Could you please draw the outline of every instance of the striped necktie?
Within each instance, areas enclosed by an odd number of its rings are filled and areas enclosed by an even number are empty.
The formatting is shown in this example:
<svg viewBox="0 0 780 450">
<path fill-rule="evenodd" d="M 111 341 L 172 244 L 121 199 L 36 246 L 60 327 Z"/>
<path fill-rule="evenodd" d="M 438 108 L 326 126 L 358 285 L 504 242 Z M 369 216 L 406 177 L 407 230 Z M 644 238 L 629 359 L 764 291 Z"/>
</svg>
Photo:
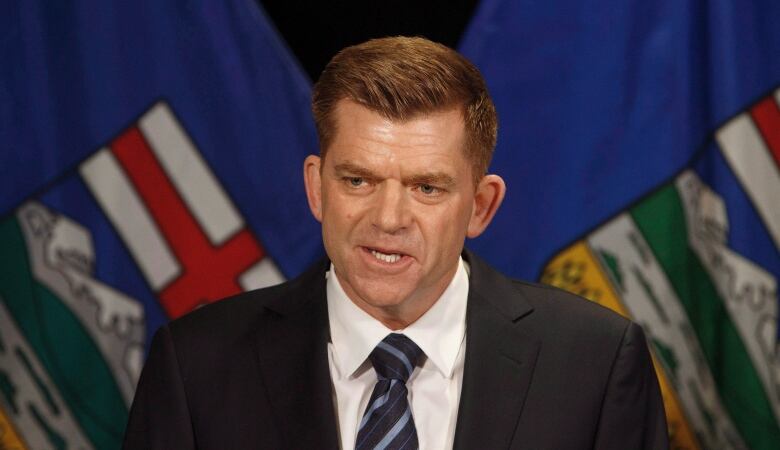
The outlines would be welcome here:
<svg viewBox="0 0 780 450">
<path fill-rule="evenodd" d="M 409 378 L 423 352 L 412 340 L 401 334 L 391 333 L 378 344 L 369 356 L 377 375 L 378 379 L 359 427 L 355 446 L 355 450 L 366 450 L 370 449 L 381 450 L 387 449 L 402 450 L 418 449 L 417 434 L 407 396 L 406 382 Z"/>
</svg>

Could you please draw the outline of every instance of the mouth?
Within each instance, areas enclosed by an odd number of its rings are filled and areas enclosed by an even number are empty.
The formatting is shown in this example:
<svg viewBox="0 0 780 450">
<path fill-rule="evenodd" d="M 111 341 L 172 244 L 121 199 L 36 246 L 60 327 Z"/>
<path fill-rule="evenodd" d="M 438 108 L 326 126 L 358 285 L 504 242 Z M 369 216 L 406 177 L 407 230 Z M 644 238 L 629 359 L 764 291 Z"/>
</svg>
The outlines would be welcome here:
<svg viewBox="0 0 780 450">
<path fill-rule="evenodd" d="M 388 264 L 398 264 L 410 258 L 409 256 L 403 253 L 396 250 L 388 249 L 384 249 L 368 247 L 363 247 L 363 249 L 366 253 L 370 255 L 377 261 L 381 263 Z"/>
</svg>

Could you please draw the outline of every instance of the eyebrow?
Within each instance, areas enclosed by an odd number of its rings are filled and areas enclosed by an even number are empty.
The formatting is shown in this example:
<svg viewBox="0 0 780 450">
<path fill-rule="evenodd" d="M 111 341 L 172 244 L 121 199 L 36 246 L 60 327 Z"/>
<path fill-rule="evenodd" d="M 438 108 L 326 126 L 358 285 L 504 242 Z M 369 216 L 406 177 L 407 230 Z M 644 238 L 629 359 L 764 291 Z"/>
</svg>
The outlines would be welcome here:
<svg viewBox="0 0 780 450">
<path fill-rule="evenodd" d="M 338 176 L 343 176 L 347 174 L 354 176 L 372 179 L 380 178 L 368 169 L 362 167 L 348 162 L 337 164 L 334 168 Z"/>
<path fill-rule="evenodd" d="M 443 172 L 425 172 L 412 175 L 403 179 L 403 184 L 410 185 L 429 184 L 438 186 L 449 187 L 455 184 L 455 179 L 450 175 Z M 382 178 L 370 170 L 355 164 L 348 162 L 336 164 L 335 169 L 338 176 L 348 175 L 370 179 L 377 179 Z"/>
<path fill-rule="evenodd" d="M 454 178 L 447 174 L 440 172 L 427 172 L 420 174 L 416 174 L 404 179 L 404 183 L 408 185 L 416 185 L 425 184 L 445 187 L 449 187 L 455 184 Z"/>
</svg>

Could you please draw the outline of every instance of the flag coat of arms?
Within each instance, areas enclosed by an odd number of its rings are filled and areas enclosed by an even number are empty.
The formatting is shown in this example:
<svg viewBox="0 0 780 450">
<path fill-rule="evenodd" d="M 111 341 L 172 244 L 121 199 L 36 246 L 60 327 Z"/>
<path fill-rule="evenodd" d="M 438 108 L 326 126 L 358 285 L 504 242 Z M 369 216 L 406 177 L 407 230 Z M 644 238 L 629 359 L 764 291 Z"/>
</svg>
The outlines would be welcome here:
<svg viewBox="0 0 780 450">
<path fill-rule="evenodd" d="M 766 267 L 759 263 L 765 258 L 729 240 L 730 217 L 750 217 L 754 224 L 748 232 L 753 245 L 771 251 L 780 249 L 780 223 L 776 202 L 780 195 L 780 147 L 774 147 L 780 124 L 777 91 L 743 113 L 738 114 L 715 132 L 712 146 L 675 177 L 555 256 L 543 271 L 542 281 L 577 293 L 617 311 L 643 325 L 650 339 L 674 444 L 682 448 L 772 448 L 780 435 L 776 417 L 780 417 L 780 356 L 778 350 L 777 258 L 766 260 Z"/>
<path fill-rule="evenodd" d="M 89 2 L 55 6 L 33 2 L 0 6 L 0 21 L 8 19 L 0 46 L 12 69 L 0 74 L 0 104 L 14 107 L 14 117 L 0 119 L 2 188 L 0 226 L 0 449 L 119 448 L 130 405 L 151 337 L 159 325 L 202 305 L 250 289 L 275 284 L 302 270 L 322 253 L 317 224 L 308 215 L 299 175 L 303 158 L 317 148 L 308 109 L 309 85 L 256 4 L 238 1 L 215 4 L 178 2 L 94 6 Z M 116 17 L 123 17 L 118 29 L 113 28 Z"/>
<path fill-rule="evenodd" d="M 780 117 L 780 33 L 773 20 L 780 15 L 780 4 L 771 1 L 739 2 L 716 0 L 703 3 L 667 1 L 645 2 L 608 2 L 483 0 L 460 46 L 484 74 L 502 122 L 492 169 L 507 181 L 508 195 L 488 234 L 470 245 L 504 271 L 521 278 L 533 278 L 575 292 L 633 319 L 645 328 L 664 399 L 673 449 L 777 449 L 780 445 L 780 356 L 778 345 L 778 279 L 780 275 Z"/>
</svg>

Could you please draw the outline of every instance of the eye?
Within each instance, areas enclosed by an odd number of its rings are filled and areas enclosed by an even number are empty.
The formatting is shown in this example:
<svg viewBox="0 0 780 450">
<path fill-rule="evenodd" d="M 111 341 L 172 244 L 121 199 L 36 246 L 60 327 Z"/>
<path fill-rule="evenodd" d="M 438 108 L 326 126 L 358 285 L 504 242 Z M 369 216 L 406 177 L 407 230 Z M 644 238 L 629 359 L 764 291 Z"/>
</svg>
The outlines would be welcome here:
<svg viewBox="0 0 780 450">
<path fill-rule="evenodd" d="M 439 189 L 429 184 L 423 184 L 419 185 L 419 191 L 426 195 L 433 195 L 439 192 Z"/>
<path fill-rule="evenodd" d="M 360 187 L 363 183 L 364 185 L 364 179 L 361 177 L 349 177 L 346 179 L 349 185 L 353 187 Z"/>
</svg>

